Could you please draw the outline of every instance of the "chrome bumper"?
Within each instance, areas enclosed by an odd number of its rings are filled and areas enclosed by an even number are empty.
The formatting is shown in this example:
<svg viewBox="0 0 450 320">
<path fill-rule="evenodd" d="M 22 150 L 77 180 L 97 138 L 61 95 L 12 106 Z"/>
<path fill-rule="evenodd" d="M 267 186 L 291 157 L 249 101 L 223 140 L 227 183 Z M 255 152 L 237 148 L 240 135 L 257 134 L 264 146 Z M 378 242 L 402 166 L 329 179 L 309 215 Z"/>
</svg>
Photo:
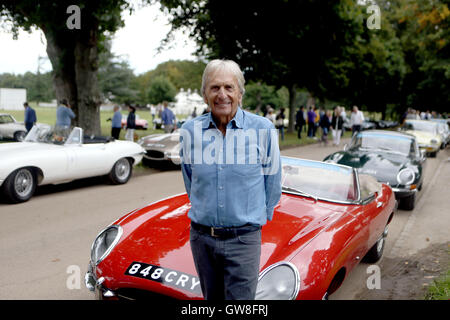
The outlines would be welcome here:
<svg viewBox="0 0 450 320">
<path fill-rule="evenodd" d="M 98 280 L 93 272 L 91 264 L 89 262 L 88 271 L 86 272 L 85 279 L 85 285 L 90 291 L 95 293 L 96 298 L 100 300 L 116 298 L 116 294 L 112 291 L 106 288 L 102 285 L 106 278 L 102 277 L 101 276 Z"/>
</svg>

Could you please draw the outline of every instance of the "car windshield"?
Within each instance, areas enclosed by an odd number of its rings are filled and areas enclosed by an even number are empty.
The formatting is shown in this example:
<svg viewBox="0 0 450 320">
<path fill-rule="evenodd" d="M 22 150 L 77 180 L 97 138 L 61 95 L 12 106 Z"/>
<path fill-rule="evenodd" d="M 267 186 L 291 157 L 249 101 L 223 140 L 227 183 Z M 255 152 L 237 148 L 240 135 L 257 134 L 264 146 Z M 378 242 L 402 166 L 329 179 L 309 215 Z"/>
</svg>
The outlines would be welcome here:
<svg viewBox="0 0 450 320">
<path fill-rule="evenodd" d="M 414 146 L 413 141 L 411 138 L 398 135 L 394 135 L 377 133 L 360 133 L 353 137 L 350 147 L 350 149 L 371 149 L 382 150 L 388 152 L 397 153 L 407 155 L 414 151 Z"/>
<path fill-rule="evenodd" d="M 436 134 L 437 132 L 437 124 L 433 122 L 425 121 L 406 121 L 403 127 L 404 130 L 412 130 L 430 132 L 428 133 Z"/>
<path fill-rule="evenodd" d="M 337 202 L 352 202 L 357 200 L 357 189 L 355 183 L 355 176 L 352 168 L 333 164 L 309 160 L 282 157 L 282 187 L 284 192 L 298 194 L 315 199 L 319 199 Z"/>
<path fill-rule="evenodd" d="M 81 128 L 67 129 L 58 129 L 54 127 L 48 125 L 44 125 L 40 124 L 33 127 L 27 135 L 24 141 L 29 142 L 33 142 L 46 143 L 60 145 L 67 143 L 80 143 L 81 139 Z"/>
<path fill-rule="evenodd" d="M 0 115 L 0 124 L 14 123 L 15 122 L 13 118 L 11 117 L 13 116 L 7 115 Z"/>
</svg>

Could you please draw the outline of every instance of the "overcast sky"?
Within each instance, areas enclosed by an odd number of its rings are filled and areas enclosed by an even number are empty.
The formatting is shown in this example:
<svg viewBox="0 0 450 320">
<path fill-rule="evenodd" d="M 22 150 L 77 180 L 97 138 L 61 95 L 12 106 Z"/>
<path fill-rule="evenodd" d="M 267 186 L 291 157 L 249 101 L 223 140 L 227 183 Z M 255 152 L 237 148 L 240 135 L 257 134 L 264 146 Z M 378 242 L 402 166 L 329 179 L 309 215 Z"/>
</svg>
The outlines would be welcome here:
<svg viewBox="0 0 450 320">
<path fill-rule="evenodd" d="M 136 75 L 153 69 L 160 63 L 169 60 L 185 59 L 196 60 L 193 54 L 196 45 L 185 35 L 180 32 L 176 36 L 173 49 L 157 54 L 156 49 L 170 28 L 167 17 L 158 9 L 158 4 L 137 10 L 130 16 L 128 11 L 122 13 L 126 26 L 116 32 L 112 45 L 112 53 L 124 56 L 134 71 Z M 46 39 L 40 30 L 33 31 L 31 34 L 21 31 L 17 40 L 13 40 L 12 35 L 0 29 L 0 73 L 22 74 L 28 71 L 36 73 L 38 66 L 38 56 L 47 58 L 41 60 L 41 72 L 51 71 L 51 66 L 46 53 Z"/>
</svg>

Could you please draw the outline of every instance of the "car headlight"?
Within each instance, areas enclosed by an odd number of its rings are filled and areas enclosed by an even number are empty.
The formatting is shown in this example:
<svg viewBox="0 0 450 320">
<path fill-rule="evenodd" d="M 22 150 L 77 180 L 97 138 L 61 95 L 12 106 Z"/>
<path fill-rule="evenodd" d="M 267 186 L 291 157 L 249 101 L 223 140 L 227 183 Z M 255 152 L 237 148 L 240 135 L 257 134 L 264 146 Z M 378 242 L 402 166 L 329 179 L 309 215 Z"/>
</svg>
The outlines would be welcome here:
<svg viewBox="0 0 450 320">
<path fill-rule="evenodd" d="M 410 184 L 414 181 L 415 177 L 414 171 L 412 169 L 406 168 L 400 171 L 397 176 L 397 181 L 402 185 L 406 185 Z"/>
<path fill-rule="evenodd" d="M 435 139 L 431 139 L 430 143 L 431 141 L 431 144 L 436 144 L 439 142 Z"/>
<path fill-rule="evenodd" d="M 299 291 L 300 285 L 300 277 L 297 268 L 291 262 L 280 262 L 267 267 L 260 275 L 258 281 L 256 292 L 256 300 L 290 300 L 295 299 Z"/>
<path fill-rule="evenodd" d="M 92 245 L 91 250 L 91 261 L 96 265 L 102 261 L 112 250 L 118 242 L 123 232 L 122 227 L 120 226 L 114 225 L 109 227 L 104 230 L 97 236 Z"/>
</svg>

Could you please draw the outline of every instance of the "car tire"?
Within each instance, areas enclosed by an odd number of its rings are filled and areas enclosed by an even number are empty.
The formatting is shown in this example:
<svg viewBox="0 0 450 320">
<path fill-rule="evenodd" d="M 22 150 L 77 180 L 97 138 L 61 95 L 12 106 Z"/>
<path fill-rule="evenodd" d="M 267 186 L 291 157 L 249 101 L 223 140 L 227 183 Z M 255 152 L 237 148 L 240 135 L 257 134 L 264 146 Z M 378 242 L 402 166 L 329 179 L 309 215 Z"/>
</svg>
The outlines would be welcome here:
<svg viewBox="0 0 450 320">
<path fill-rule="evenodd" d="M 388 225 L 386 225 L 384 230 L 381 236 L 380 237 L 367 253 L 363 259 L 365 262 L 370 263 L 374 263 L 378 262 L 381 258 L 382 257 L 385 245 L 385 238 L 387 237 L 388 231 Z"/>
<path fill-rule="evenodd" d="M 21 168 L 16 170 L 9 175 L 5 181 L 3 185 L 3 191 L 6 196 L 11 203 L 18 203 L 28 201 L 33 195 L 36 189 L 36 176 L 33 170 L 29 168 Z"/>
<path fill-rule="evenodd" d="M 430 155 L 431 158 L 435 158 L 437 155 L 437 151 L 433 152 L 431 152 Z"/>
<path fill-rule="evenodd" d="M 132 168 L 133 168 L 130 160 L 126 158 L 121 158 L 115 163 L 108 176 L 109 179 L 112 184 L 123 184 L 127 183 L 130 178 L 132 174 Z"/>
<path fill-rule="evenodd" d="M 22 142 L 26 136 L 28 134 L 24 131 L 18 131 L 14 133 L 14 140 L 20 142 Z"/>
<path fill-rule="evenodd" d="M 401 209 L 407 210 L 409 211 L 413 210 L 415 206 L 416 194 L 417 193 L 413 193 L 413 194 L 409 196 L 402 199 L 401 198 L 400 205 Z"/>
</svg>

